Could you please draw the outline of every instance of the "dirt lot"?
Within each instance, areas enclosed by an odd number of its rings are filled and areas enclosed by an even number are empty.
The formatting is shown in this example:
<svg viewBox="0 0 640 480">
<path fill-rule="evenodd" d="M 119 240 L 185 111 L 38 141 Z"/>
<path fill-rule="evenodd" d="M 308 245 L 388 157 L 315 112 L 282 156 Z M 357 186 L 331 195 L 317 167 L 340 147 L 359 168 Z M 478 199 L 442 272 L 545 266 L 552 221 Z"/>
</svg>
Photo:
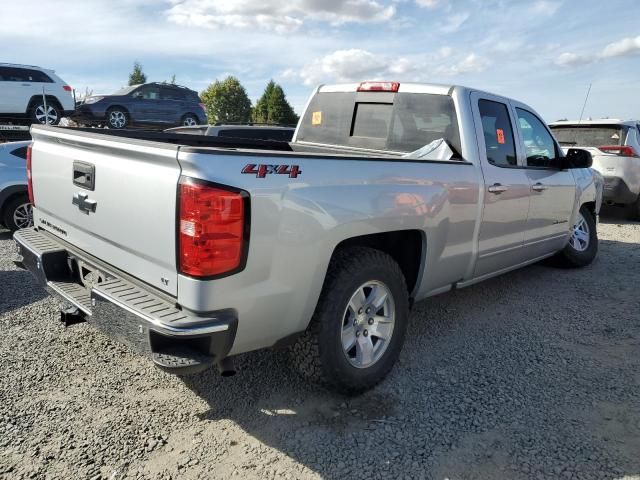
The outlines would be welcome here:
<svg viewBox="0 0 640 480">
<path fill-rule="evenodd" d="M 0 235 L 0 478 L 72 478 L 175 478 L 414 478 L 571 479 L 636 477 L 640 469 L 640 225 L 603 216 L 600 226 L 600 253 L 594 265 L 582 270 L 562 270 L 539 264 L 466 289 L 433 298 L 415 307 L 401 360 L 388 379 L 375 390 L 352 400 L 307 385 L 288 367 L 286 352 L 264 352 L 240 357 L 238 376 L 223 379 L 214 370 L 185 380 L 165 374 L 85 324 L 65 328 L 58 322 L 57 303 L 36 286 L 30 275 L 12 266 L 13 246 L 7 231 Z"/>
</svg>

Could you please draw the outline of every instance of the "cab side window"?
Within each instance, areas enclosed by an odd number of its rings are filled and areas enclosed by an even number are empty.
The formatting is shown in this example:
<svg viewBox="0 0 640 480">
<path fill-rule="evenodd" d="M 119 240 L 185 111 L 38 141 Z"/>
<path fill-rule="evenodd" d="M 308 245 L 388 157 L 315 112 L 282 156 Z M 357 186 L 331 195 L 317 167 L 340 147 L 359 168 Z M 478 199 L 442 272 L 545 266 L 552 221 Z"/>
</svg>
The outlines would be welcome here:
<svg viewBox="0 0 640 480">
<path fill-rule="evenodd" d="M 497 166 L 508 167 L 517 165 L 517 161 L 513 131 L 511 125 L 509 113 L 506 104 L 493 101 L 481 99 L 478 104 L 483 128 L 487 158 L 490 163 Z"/>
<path fill-rule="evenodd" d="M 522 132 L 526 155 L 527 166 L 534 167 L 552 167 L 554 162 L 557 157 L 556 146 L 553 138 L 543 123 L 536 116 L 529 112 L 520 108 L 516 108 L 521 133 Z"/>
</svg>

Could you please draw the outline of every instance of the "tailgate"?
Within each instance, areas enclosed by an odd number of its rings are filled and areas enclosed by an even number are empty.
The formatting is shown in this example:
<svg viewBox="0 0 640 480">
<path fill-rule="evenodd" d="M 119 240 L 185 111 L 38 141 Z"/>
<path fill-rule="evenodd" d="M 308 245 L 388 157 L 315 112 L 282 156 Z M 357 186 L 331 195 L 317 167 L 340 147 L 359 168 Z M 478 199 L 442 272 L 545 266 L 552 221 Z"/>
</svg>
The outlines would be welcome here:
<svg viewBox="0 0 640 480">
<path fill-rule="evenodd" d="M 35 226 L 46 230 L 99 259 L 171 295 L 177 295 L 176 248 L 176 194 L 180 171 L 177 156 L 178 146 L 125 138 L 111 137 L 105 134 L 81 132 L 49 127 L 33 127 L 32 172 L 35 207 L 34 216 Z"/>
</svg>

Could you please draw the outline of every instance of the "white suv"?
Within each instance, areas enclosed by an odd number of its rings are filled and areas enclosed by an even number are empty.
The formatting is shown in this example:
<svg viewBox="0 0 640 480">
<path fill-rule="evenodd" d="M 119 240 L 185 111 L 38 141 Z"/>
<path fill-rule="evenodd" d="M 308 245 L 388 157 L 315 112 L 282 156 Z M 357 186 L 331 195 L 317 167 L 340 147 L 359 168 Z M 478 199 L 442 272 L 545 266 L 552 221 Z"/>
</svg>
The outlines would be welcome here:
<svg viewBox="0 0 640 480">
<path fill-rule="evenodd" d="M 593 167 L 603 175 L 605 181 L 604 190 L 604 201 L 610 204 L 623 205 L 630 207 L 631 218 L 640 220 L 640 121 L 626 121 L 610 119 L 574 121 L 561 121 L 550 124 L 550 128 L 563 148 L 581 148 L 591 152 L 593 160 Z"/>
<path fill-rule="evenodd" d="M 32 123 L 56 125 L 62 117 L 70 115 L 75 109 L 75 105 L 72 95 L 72 88 L 56 75 L 53 70 L 48 70 L 33 66 L 0 63 L 0 120 L 6 120 L 22 122 L 26 120 Z"/>
</svg>

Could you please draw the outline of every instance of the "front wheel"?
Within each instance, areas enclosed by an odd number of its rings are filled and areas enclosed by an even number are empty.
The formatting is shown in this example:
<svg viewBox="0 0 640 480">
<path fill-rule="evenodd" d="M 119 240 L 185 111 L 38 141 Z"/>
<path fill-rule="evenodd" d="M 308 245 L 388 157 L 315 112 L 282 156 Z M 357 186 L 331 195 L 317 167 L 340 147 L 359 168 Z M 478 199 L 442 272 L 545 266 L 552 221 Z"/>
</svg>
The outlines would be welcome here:
<svg viewBox="0 0 640 480">
<path fill-rule="evenodd" d="M 317 307 L 308 329 L 292 348 L 294 362 L 303 375 L 343 393 L 356 394 L 372 388 L 388 374 L 397 360 L 404 341 L 409 309 L 407 289 L 403 273 L 397 263 L 387 254 L 370 248 L 354 247 L 338 251 L 331 262 Z"/>
<path fill-rule="evenodd" d="M 598 249 L 598 239 L 595 219 L 593 214 L 583 205 L 577 215 L 573 226 L 571 230 L 569 241 L 563 250 L 558 253 L 557 258 L 562 266 L 571 267 L 583 267 L 590 264 L 596 256 Z"/>
</svg>

